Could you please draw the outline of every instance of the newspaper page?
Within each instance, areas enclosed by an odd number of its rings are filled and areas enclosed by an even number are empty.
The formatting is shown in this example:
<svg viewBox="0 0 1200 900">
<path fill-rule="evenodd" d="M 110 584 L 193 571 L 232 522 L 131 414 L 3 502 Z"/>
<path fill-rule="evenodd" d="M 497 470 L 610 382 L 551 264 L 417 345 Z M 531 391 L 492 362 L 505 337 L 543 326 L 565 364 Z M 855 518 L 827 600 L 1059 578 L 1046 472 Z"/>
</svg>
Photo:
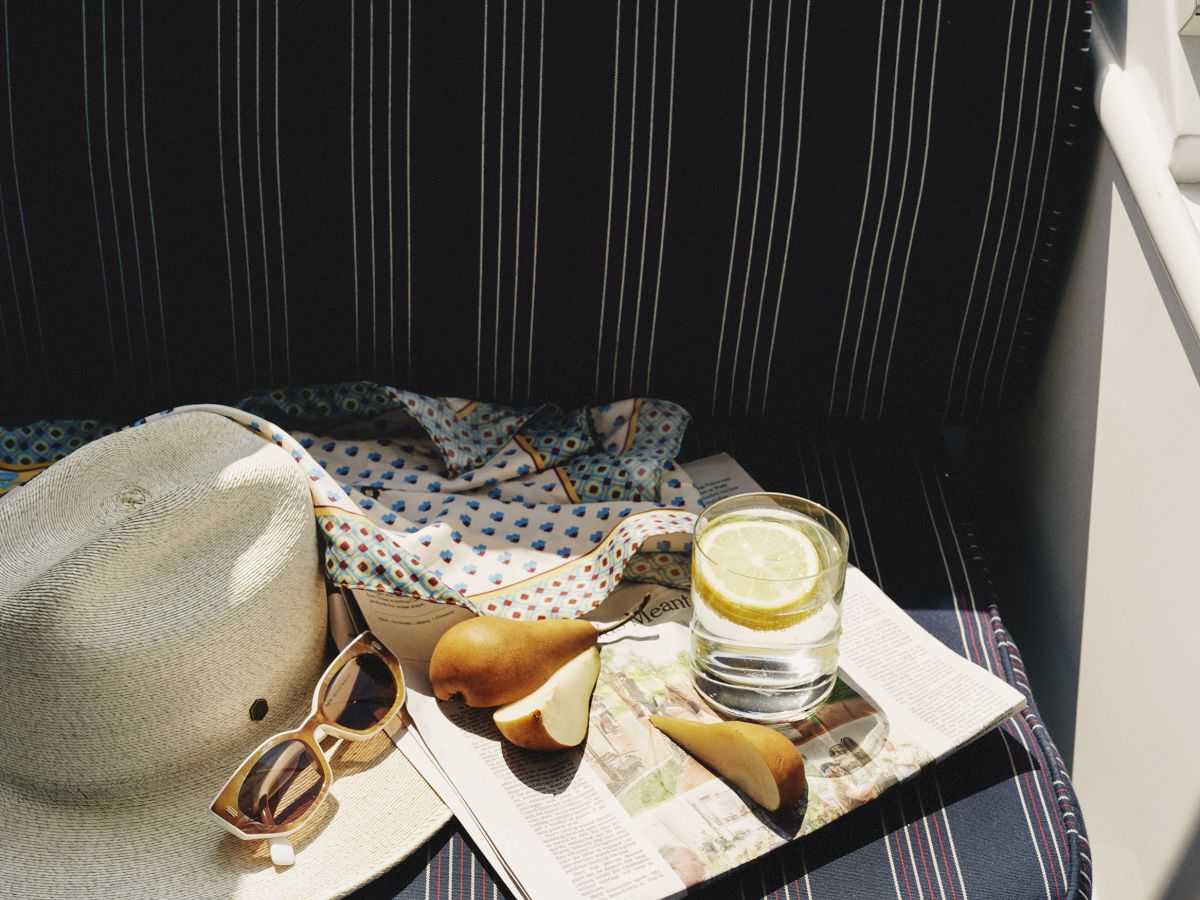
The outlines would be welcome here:
<svg viewBox="0 0 1200 900">
<path fill-rule="evenodd" d="M 748 473 L 731 457 L 726 453 L 719 453 L 691 463 L 687 464 L 686 471 L 697 490 L 703 503 L 707 506 L 732 495 L 762 490 Z"/>
<path fill-rule="evenodd" d="M 840 677 L 830 698 L 809 717 L 777 727 L 803 752 L 809 792 L 801 808 L 782 815 L 768 814 L 648 723 L 650 714 L 719 722 L 693 689 L 689 658 L 691 599 L 687 590 L 626 583 L 589 617 L 598 622 L 614 621 L 649 592 L 652 599 L 633 622 L 601 639 L 602 669 L 591 703 L 589 733 L 582 748 L 549 754 L 522 750 L 502 741 L 490 711 L 434 700 L 426 672 L 436 638 L 464 612 L 390 597 L 359 595 L 371 629 L 401 656 L 409 691 L 408 710 L 415 727 L 396 733 L 397 744 L 445 800 L 507 887 L 517 896 L 658 898 L 678 895 L 836 819 L 985 732 L 1023 706 L 1023 694 L 949 650 L 922 629 L 861 572 L 851 568 L 845 582 Z M 737 492 L 756 487 L 747 476 L 721 474 L 719 465 L 711 480 Z"/>
<path fill-rule="evenodd" d="M 413 764 L 416 769 L 446 804 L 461 826 L 472 839 L 483 856 L 491 865 L 496 876 L 515 897 L 530 896 L 521 886 L 518 878 L 492 841 L 471 809 L 414 727 L 409 727 L 412 720 L 405 717 L 405 721 L 394 720 L 387 732 L 398 748 Z"/>
</svg>

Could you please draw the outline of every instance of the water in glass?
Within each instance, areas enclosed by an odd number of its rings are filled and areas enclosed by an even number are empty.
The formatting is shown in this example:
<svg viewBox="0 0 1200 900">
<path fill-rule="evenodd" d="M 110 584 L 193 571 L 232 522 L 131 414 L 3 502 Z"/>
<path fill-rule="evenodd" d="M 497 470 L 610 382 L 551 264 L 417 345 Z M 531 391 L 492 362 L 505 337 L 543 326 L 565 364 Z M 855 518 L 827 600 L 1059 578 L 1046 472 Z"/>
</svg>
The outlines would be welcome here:
<svg viewBox="0 0 1200 900">
<path fill-rule="evenodd" d="M 707 701 L 721 711 L 740 718 L 770 722 L 799 718 L 827 698 L 836 680 L 847 545 L 846 529 L 832 513 L 813 502 L 781 494 L 752 494 L 729 498 L 711 507 L 698 521 L 693 543 L 692 586 L 692 662 L 695 684 Z"/>
</svg>

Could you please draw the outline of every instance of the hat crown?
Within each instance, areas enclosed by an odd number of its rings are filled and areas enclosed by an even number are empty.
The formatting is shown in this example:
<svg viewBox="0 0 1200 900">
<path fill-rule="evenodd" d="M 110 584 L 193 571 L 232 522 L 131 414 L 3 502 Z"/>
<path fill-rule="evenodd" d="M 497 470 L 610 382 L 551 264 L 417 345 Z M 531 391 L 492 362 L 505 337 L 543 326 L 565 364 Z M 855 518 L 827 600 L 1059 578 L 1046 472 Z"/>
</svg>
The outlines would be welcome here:
<svg viewBox="0 0 1200 900">
<path fill-rule="evenodd" d="M 0 779 L 38 790 L 84 797 L 138 793 L 181 771 L 210 765 L 215 755 L 235 760 L 271 734 L 293 726 L 306 708 L 323 663 L 326 611 L 307 479 L 288 453 L 228 420 L 207 412 L 176 413 L 90 443 L 0 502 L 0 760 Z M 249 710 L 265 699 L 268 713 L 256 721 Z"/>
</svg>

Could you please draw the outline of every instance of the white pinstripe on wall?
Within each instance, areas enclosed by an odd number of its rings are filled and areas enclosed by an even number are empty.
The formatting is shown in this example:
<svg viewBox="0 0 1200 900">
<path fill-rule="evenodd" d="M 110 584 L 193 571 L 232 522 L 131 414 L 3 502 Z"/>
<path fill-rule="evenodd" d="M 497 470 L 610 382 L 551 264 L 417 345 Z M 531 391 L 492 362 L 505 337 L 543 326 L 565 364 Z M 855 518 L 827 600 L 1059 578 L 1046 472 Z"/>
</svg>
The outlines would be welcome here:
<svg viewBox="0 0 1200 900">
<path fill-rule="evenodd" d="M 743 96 L 741 139 L 739 155 L 738 182 L 730 247 L 730 255 L 714 371 L 713 401 L 711 412 L 716 413 L 721 370 L 721 364 L 728 314 L 729 300 L 740 219 L 744 174 L 745 149 L 749 100 L 750 68 L 751 52 L 753 36 L 753 20 L 754 4 L 749 4 L 745 73 Z"/>
<path fill-rule="evenodd" d="M 672 134 L 674 111 L 676 50 L 677 46 L 678 0 L 673 5 L 671 39 L 671 64 L 669 82 L 668 110 L 663 195 L 661 215 L 659 226 L 659 240 L 658 257 L 654 293 L 654 304 L 650 319 L 650 334 L 648 339 L 645 386 L 645 393 L 650 392 L 652 366 L 662 280 L 662 268 L 665 239 L 670 181 L 670 169 L 672 146 Z M 634 365 L 630 365 L 629 392 L 633 392 Z M 636 346 L 633 361 L 636 365 Z"/>
<path fill-rule="evenodd" d="M 994 248 L 991 265 L 969 364 L 963 389 L 963 404 L 959 414 L 965 414 L 978 352 L 991 299 L 993 284 L 1008 221 L 1016 163 L 1021 135 L 1021 124 L 1025 103 L 1024 79 L 1018 94 L 1016 115 L 1001 217 Z M 1020 71 L 1024 73 L 1028 64 L 1029 42 L 1032 29 L 1033 9 L 1032 3 L 1029 8 L 1024 38 Z M 1037 121 L 1034 122 L 1035 138 Z"/>
<path fill-rule="evenodd" d="M 517 396 L 520 381 L 526 396 L 532 393 L 541 190 L 541 159 L 544 69 L 545 3 L 540 4 L 536 29 L 531 28 L 529 0 L 521 0 L 520 11 L 502 0 L 499 25 L 500 49 L 489 49 L 489 32 L 495 29 L 487 3 L 484 8 L 480 127 L 480 221 L 476 323 L 476 393 L 482 396 Z M 526 105 L 536 109 L 534 125 L 532 188 L 526 175 Z M 537 57 L 536 100 L 529 95 L 534 53 Z M 527 367 L 524 379 L 518 377 L 518 360 L 524 357 Z M 509 43 L 518 70 L 510 76 Z M 502 352 L 501 336 L 508 329 L 507 355 Z M 495 223 L 494 248 L 488 245 L 491 222 Z M 491 364 L 491 381 L 483 380 L 489 357 Z M 509 24 L 520 31 L 520 37 L 509 37 Z M 488 119 L 489 98 L 497 112 Z M 538 47 L 530 48 L 531 33 Z M 484 298 L 485 280 L 488 286 L 488 298 Z M 521 354 L 521 340 L 528 341 Z M 485 301 L 490 308 L 485 318 Z M 511 273 L 505 262 L 511 259 Z M 515 116 L 508 107 L 516 106 Z"/>
<path fill-rule="evenodd" d="M 287 268 L 283 216 L 283 203 L 281 181 L 279 124 L 279 41 L 280 37 L 279 20 L 279 0 L 275 0 L 274 11 L 274 126 L 276 189 L 278 220 L 282 304 L 285 377 L 290 385 L 292 377 L 287 287 Z M 266 260 L 265 242 L 264 244 L 264 265 Z"/>
<path fill-rule="evenodd" d="M 413 341 L 411 119 L 412 93 L 412 2 L 407 3 L 404 27 L 403 139 L 404 143 L 403 202 L 403 235 L 398 239 L 396 228 L 397 182 L 394 146 L 396 142 L 395 77 L 396 33 L 394 0 L 387 0 L 386 26 L 375 7 L 386 0 L 366 0 L 366 71 L 360 73 L 363 35 L 355 9 L 362 4 L 350 3 L 350 79 L 349 86 L 351 254 L 349 262 L 353 271 L 347 285 L 353 294 L 356 370 L 399 381 L 401 371 L 411 379 Z M 377 174 L 376 151 L 382 156 L 386 174 Z M 376 99 L 377 83 L 382 78 L 386 83 L 378 86 L 386 97 L 379 103 Z M 386 225 L 377 220 L 376 207 L 386 211 Z M 401 281 L 401 311 L 397 313 L 397 281 Z M 365 235 L 369 245 L 360 254 L 359 235 Z M 377 51 L 387 59 L 377 68 Z M 398 249 L 404 271 L 397 272 Z M 402 333 L 398 339 L 397 324 L 403 318 Z M 360 203 L 360 193 L 366 187 L 365 203 Z M 364 278 L 369 280 L 369 290 L 363 287 Z M 379 245 L 386 240 L 386 255 Z M 369 299 L 369 313 L 363 308 Z M 386 290 L 380 285 L 386 277 Z M 377 46 L 386 41 L 386 49 Z"/>
<path fill-rule="evenodd" d="M 533 393 L 534 327 L 536 308 L 536 296 L 538 261 L 538 250 L 541 172 L 542 126 L 545 36 L 545 0 L 542 1 L 539 30 L 538 92 L 537 111 L 537 131 L 535 157 L 535 174 L 532 263 L 530 290 L 526 381 L 525 394 L 527 399 L 532 399 Z"/>
<path fill-rule="evenodd" d="M 730 322 L 733 277 L 741 256 L 738 239 L 745 182 L 745 145 L 749 131 L 750 79 L 754 43 L 753 6 L 748 20 L 745 78 L 743 86 L 743 124 L 739 155 L 739 172 L 731 239 L 713 385 L 713 412 L 724 397 L 724 414 L 750 414 L 757 388 L 764 410 L 767 402 L 794 230 L 803 133 L 808 44 L 811 3 L 805 2 L 800 40 L 793 41 L 793 3 L 789 0 L 783 15 L 783 38 L 772 38 L 775 28 L 773 3 L 767 4 L 758 121 L 758 140 L 753 191 L 736 328 Z M 777 94 L 779 98 L 779 121 L 775 132 L 774 175 L 765 159 L 768 139 L 768 107 Z M 779 229 L 779 195 L 786 168 L 791 168 L 790 197 L 782 242 L 775 239 Z M 757 253 L 764 169 L 770 181 L 770 209 L 765 227 L 766 241 Z M 785 165 L 784 138 L 793 107 L 796 118 L 796 137 L 791 166 Z M 763 316 L 773 269 L 777 268 L 775 304 L 764 331 Z M 789 77 L 799 81 L 794 102 L 789 104 Z M 773 44 L 781 43 L 776 72 L 773 68 Z M 754 279 L 759 279 L 757 304 L 752 303 Z M 732 347 L 726 364 L 726 338 L 731 336 Z M 753 328 L 748 328 L 747 308 L 752 308 Z M 794 43 L 799 45 L 800 60 L 794 61 Z M 764 348 L 761 367 L 759 349 L 761 342 Z M 798 76 L 788 75 L 798 69 Z"/>
<path fill-rule="evenodd" d="M 795 212 L 804 119 L 809 25 L 811 0 L 805 0 L 805 10 L 801 56 L 801 68 L 797 120 L 797 131 L 792 180 L 792 188 L 784 246 L 780 268 L 774 315 L 772 320 L 771 337 L 763 378 L 761 413 L 766 413 L 769 392 L 770 377 L 774 354 L 785 281 L 788 269 L 788 253 L 791 245 Z M 748 400 L 745 412 L 749 415 L 749 393 L 752 387 L 748 385 Z"/>
<path fill-rule="evenodd" d="M 615 173 L 618 96 L 620 65 L 620 34 L 621 0 L 616 0 L 616 24 L 614 30 L 614 49 L 611 138 L 610 147 L 610 165 L 606 225 L 604 260 L 599 312 L 599 327 L 597 331 L 597 340 L 594 387 L 594 393 L 600 394 L 600 372 L 603 355 L 605 314 L 607 301 L 613 200 Z"/>
<path fill-rule="evenodd" d="M 140 104 L 143 145 L 143 156 L 146 187 L 146 202 L 148 211 L 155 272 L 155 283 L 158 301 L 160 330 L 163 350 L 164 374 L 167 391 L 171 391 L 171 379 L 170 356 L 167 334 L 166 319 L 163 298 L 160 262 L 151 183 L 149 155 L 149 137 L 146 122 L 145 83 L 145 23 L 144 0 L 139 0 L 139 56 Z M 278 73 L 276 73 L 276 87 L 278 83 Z"/>
<path fill-rule="evenodd" d="M 250 347 L 251 376 L 254 386 L 259 384 L 257 361 L 258 357 L 254 326 L 254 292 L 251 280 L 249 244 L 249 233 L 247 223 L 243 152 L 242 117 L 242 85 L 241 72 L 242 66 L 241 37 L 241 0 L 236 0 L 235 11 L 235 54 L 235 100 L 238 183 L 242 232 L 243 256 L 246 285 L 246 297 L 247 317 Z"/>
<path fill-rule="evenodd" d="M 938 0 L 934 16 L 935 24 L 931 52 L 931 64 L 925 118 L 925 137 L 917 192 L 897 296 L 880 391 L 879 414 L 883 415 L 897 329 L 900 321 L 913 245 L 924 195 L 925 179 L 929 154 L 930 138 L 933 128 L 934 93 L 935 88 L 942 9 L 942 0 Z"/>
<path fill-rule="evenodd" d="M 40 352 L 36 367 L 44 377 L 48 377 L 46 349 L 37 289 L 22 198 L 18 168 L 13 105 L 13 83 L 11 67 L 11 47 L 7 0 L 4 1 L 5 69 L 12 171 L 15 198 L 29 282 L 29 296 L 33 312 L 33 322 Z M 7 242 L 7 216 L 5 216 L 5 229 Z M 22 342 L 24 343 L 23 322 L 22 324 Z M 11 269 L 11 250 L 9 253 Z"/>
<path fill-rule="evenodd" d="M 228 16 L 221 11 L 231 5 L 218 0 L 215 5 L 217 58 L 217 148 L 230 310 L 231 355 L 236 379 L 240 388 L 260 387 L 291 378 L 292 364 L 283 197 L 283 152 L 280 142 L 280 8 L 277 0 L 272 11 L 272 43 L 268 64 L 273 70 L 268 98 L 272 106 L 265 114 L 271 118 L 267 137 L 275 143 L 265 151 L 274 157 L 274 198 L 268 196 L 271 178 L 263 173 L 264 142 L 262 1 L 255 0 L 253 11 L 253 48 L 245 51 L 253 68 L 253 83 L 243 85 L 242 0 L 233 3 L 233 82 L 228 84 Z M 243 93 L 253 91 L 252 110 L 254 137 L 250 192 L 248 197 L 246 172 L 248 136 L 244 134 Z M 235 117 L 231 165 L 227 166 L 226 126 L 230 111 Z M 240 222 L 241 270 L 244 274 L 245 297 L 239 297 L 239 278 L 234 278 Z M 232 203 L 226 180 L 235 164 L 237 171 Z M 249 358 L 249 382 L 244 382 L 243 358 Z M 259 234 L 250 233 L 256 217 Z M 277 310 L 283 327 L 275 327 Z M 274 199 L 274 215 L 266 209 Z M 277 234 L 278 253 L 271 247 Z M 232 205 L 234 228 L 229 225 Z M 277 264 L 277 279 L 271 274 Z M 283 364 L 277 364 L 277 349 Z M 244 320 L 245 330 L 237 327 Z"/>
<path fill-rule="evenodd" d="M 1048 239 L 1055 237 L 1056 226 L 1048 227 L 1049 235 L 1042 235 L 1041 228 L 1046 205 L 1046 196 L 1053 153 L 1047 151 L 1036 220 L 1032 231 L 1033 241 L 1029 250 L 1016 312 L 1013 318 L 1012 327 L 996 397 L 996 409 L 1000 407 L 1007 378 L 1013 350 L 1016 344 L 1034 261 L 1039 249 L 1054 248 L 1054 242 Z M 1064 67 L 1071 17 L 1068 10 L 1064 10 L 1063 22 L 1050 132 L 1048 144 L 1052 149 L 1057 146 L 1056 141 L 1058 122 L 1058 112 L 1061 100 Z M 1078 111 L 1080 105 L 1076 104 L 1072 107 Z"/>
<path fill-rule="evenodd" d="M 109 198 L 108 211 L 121 298 L 120 323 L 115 318 L 109 283 L 111 257 L 106 251 L 105 226 L 96 185 L 96 155 L 93 148 L 92 96 L 93 88 L 88 52 L 90 36 L 87 0 L 80 3 L 81 62 L 83 82 L 84 141 L 95 224 L 101 281 L 99 293 L 104 302 L 114 383 L 144 384 L 154 393 L 169 392 L 171 385 L 170 353 L 152 189 L 145 98 L 146 74 L 144 4 L 139 0 L 138 25 L 138 76 L 135 125 L 140 119 L 142 147 L 142 172 L 145 188 L 144 199 L 133 175 L 135 149 L 131 138 L 126 9 L 122 1 L 119 12 L 120 82 L 113 86 L 108 73 L 108 15 L 105 1 L 100 3 L 100 81 L 104 159 Z M 120 192 L 113 165 L 112 123 L 109 108 L 109 90 L 119 90 L 120 114 L 120 141 L 124 156 L 125 191 Z M 129 301 L 124 251 L 127 245 L 132 252 L 138 303 L 133 309 Z M 157 327 L 152 327 L 150 303 L 147 299 L 145 266 L 153 261 L 153 288 L 157 295 Z M 144 203 L 149 225 L 150 254 L 143 260 L 143 234 L 138 225 L 138 203 Z M 11 64 L 6 44 L 6 73 L 9 91 L 10 134 L 14 164 L 16 160 L 16 137 L 12 119 Z M 130 242 L 122 242 L 123 216 L 118 208 L 118 193 L 126 196 Z M 39 334 L 41 368 L 47 365 L 46 346 Z M 134 336 L 135 329 L 140 332 L 143 358 L 139 361 Z M 124 342 L 129 360 L 126 369 L 117 345 Z M 32 280 L 32 260 L 26 242 L 26 254 Z M 134 325 L 135 310 L 141 319 L 140 329 Z M 7 5 L 5 9 L 5 34 L 8 41 Z M 118 341 L 118 326 L 124 331 L 124 341 Z M 161 357 L 161 371 L 157 371 L 156 357 Z"/>
</svg>

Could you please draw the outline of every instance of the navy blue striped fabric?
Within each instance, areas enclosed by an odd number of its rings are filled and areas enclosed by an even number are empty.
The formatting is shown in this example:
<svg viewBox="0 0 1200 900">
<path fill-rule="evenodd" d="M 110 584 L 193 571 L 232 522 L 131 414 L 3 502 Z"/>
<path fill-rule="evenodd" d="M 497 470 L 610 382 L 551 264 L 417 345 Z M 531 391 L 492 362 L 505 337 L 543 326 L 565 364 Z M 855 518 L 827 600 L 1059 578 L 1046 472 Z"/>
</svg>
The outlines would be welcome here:
<svg viewBox="0 0 1200 900">
<path fill-rule="evenodd" d="M 637 394 L 669 397 L 692 411 L 818 414 L 839 420 L 972 421 L 1027 397 L 1081 215 L 1087 177 L 1089 0 L 1035 0 L 982 10 L 971 0 L 908 0 L 866 6 L 809 0 L 697 3 L 662 0 L 387 0 L 345 2 L 78 0 L 68 3 L 7 3 L 0 16 L 0 422 L 92 416 L 127 422 L 153 408 L 232 399 L 271 385 L 372 379 L 429 394 L 520 402 L 552 398 L 567 406 Z"/>
<path fill-rule="evenodd" d="M 1066 898 L 1091 896 L 1091 851 L 1067 770 L 1040 718 L 1018 651 L 1000 619 L 980 548 L 956 498 L 944 449 L 935 435 L 876 430 L 830 431 L 758 425 L 694 426 L 688 438 L 692 457 L 727 449 L 765 488 L 804 493 L 843 514 L 852 535 L 852 560 L 941 642 L 1019 688 L 1030 699 L 1028 708 L 970 746 L 834 823 L 695 892 L 700 897 L 887 898 L 902 900 L 966 900 L 970 898 Z M 505 895 L 462 832 L 452 822 L 426 848 L 357 895 L 363 898 L 481 898 Z"/>
</svg>

